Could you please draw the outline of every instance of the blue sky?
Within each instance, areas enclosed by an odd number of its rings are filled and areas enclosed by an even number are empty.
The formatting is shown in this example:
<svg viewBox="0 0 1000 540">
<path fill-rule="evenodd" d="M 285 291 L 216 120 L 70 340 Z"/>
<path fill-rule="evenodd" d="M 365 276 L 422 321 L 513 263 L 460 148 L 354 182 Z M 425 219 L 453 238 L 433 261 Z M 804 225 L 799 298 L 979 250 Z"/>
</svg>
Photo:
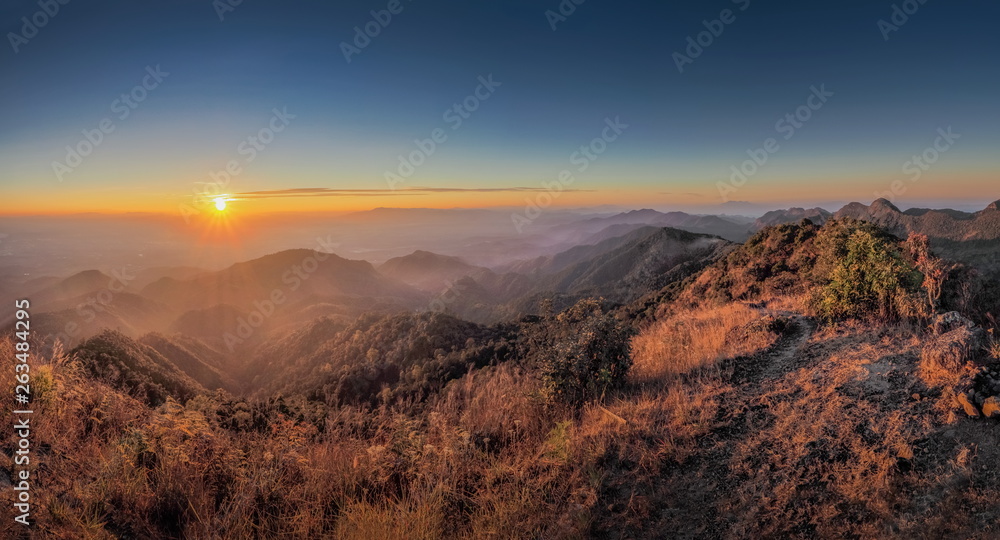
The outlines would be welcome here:
<svg viewBox="0 0 1000 540">
<path fill-rule="evenodd" d="M 7 1 L 0 9 L 6 48 L 0 51 L 4 128 L 0 134 L 0 191 L 9 204 L 40 211 L 75 210 L 167 209 L 233 158 L 244 166 L 232 192 L 305 188 L 386 189 L 384 174 L 436 128 L 445 128 L 449 137 L 407 181 L 408 185 L 468 189 L 537 186 L 556 177 L 579 146 L 600 135 L 606 118 L 620 117 L 629 127 L 573 186 L 582 192 L 563 198 L 565 204 L 695 204 L 718 199 L 717 183 L 775 132 L 775 122 L 805 103 L 811 86 L 824 84 L 834 95 L 733 198 L 742 200 L 865 199 L 902 174 L 902 163 L 933 143 L 937 128 L 952 126 L 962 137 L 906 195 L 993 200 L 998 160 L 1000 106 L 996 99 L 1000 46 L 997 4 L 984 1 L 927 1 L 886 41 L 877 21 L 891 19 L 893 2 L 655 2 L 586 0 L 553 29 L 546 11 L 559 12 L 560 1 L 473 2 L 401 0 L 402 9 L 349 64 L 340 50 L 388 1 L 244 1 L 220 19 L 211 0 L 183 1 L 69 3 L 15 53 L 9 37 L 40 9 L 36 1 Z M 50 165 L 111 113 L 111 102 L 140 83 L 149 65 L 170 74 L 86 159 L 60 182 Z M 330 207 L 517 204 L 522 194 L 471 196 L 329 198 Z M 269 124 L 273 108 L 286 108 L 296 119 L 250 164 L 236 151 L 239 143 Z M 490 75 L 502 83 L 456 131 L 446 127 L 442 113 L 476 91 L 478 77 Z M 735 18 L 680 74 L 672 57 L 727 8 Z"/>
</svg>

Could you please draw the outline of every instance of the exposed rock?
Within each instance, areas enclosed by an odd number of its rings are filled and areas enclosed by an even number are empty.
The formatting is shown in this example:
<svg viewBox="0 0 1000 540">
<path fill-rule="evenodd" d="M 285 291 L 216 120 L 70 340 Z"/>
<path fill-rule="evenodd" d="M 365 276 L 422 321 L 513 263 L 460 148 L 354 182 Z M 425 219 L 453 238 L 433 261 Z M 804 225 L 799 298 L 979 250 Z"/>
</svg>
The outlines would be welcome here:
<svg viewBox="0 0 1000 540">
<path fill-rule="evenodd" d="M 972 327 L 962 326 L 933 337 L 924 345 L 921 355 L 921 363 L 926 368 L 935 368 L 956 371 L 964 367 L 966 363 L 976 358 L 980 351 L 985 334 L 981 328 L 972 325 Z"/>
<path fill-rule="evenodd" d="M 967 415 L 971 417 L 979 417 L 980 415 L 979 411 L 976 407 L 970 400 L 966 393 L 958 393 L 956 396 L 956 400 L 958 403 L 964 410 Z"/>
<path fill-rule="evenodd" d="M 982 410 L 984 416 L 988 418 L 996 417 L 1000 417 L 1000 399 L 996 396 L 992 396 L 987 398 L 984 402 Z"/>
<path fill-rule="evenodd" d="M 932 323 L 932 327 L 934 334 L 939 335 L 949 332 L 958 328 L 966 328 L 972 330 L 977 326 L 974 322 L 957 312 L 953 311 L 937 315 Z"/>
</svg>

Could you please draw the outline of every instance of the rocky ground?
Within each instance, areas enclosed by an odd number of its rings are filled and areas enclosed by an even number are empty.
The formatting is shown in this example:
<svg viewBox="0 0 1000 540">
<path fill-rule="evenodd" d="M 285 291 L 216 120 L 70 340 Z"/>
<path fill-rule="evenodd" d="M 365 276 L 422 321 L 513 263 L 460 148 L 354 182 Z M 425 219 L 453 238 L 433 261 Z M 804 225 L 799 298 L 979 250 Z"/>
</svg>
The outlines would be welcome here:
<svg viewBox="0 0 1000 540">
<path fill-rule="evenodd" d="M 648 497 L 672 502 L 650 512 L 657 524 L 646 531 L 671 532 L 673 537 L 914 538 L 996 538 L 1000 533 L 1000 482 L 995 464 L 1000 457 L 1000 434 L 996 417 L 997 365 L 985 363 L 977 343 L 962 342 L 962 365 L 953 358 L 947 375 L 927 363 L 942 359 L 934 353 L 943 341 L 955 345 L 960 335 L 979 336 L 979 330 L 966 325 L 967 321 L 947 321 L 929 344 L 914 327 L 894 326 L 875 328 L 853 322 L 821 327 L 795 312 L 761 310 L 763 316 L 786 323 L 784 335 L 776 344 L 748 357 L 731 359 L 721 375 L 730 388 L 720 396 L 712 427 L 697 441 L 697 451 L 663 469 L 663 482 L 651 487 Z"/>
</svg>

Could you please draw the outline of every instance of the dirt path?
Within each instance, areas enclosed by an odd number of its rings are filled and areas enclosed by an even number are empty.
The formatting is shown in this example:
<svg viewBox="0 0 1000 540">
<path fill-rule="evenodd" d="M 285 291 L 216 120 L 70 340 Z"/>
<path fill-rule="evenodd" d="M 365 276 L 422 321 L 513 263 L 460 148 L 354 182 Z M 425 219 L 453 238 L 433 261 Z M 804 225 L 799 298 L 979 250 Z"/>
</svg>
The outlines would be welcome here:
<svg viewBox="0 0 1000 540">
<path fill-rule="evenodd" d="M 764 315 L 788 319 L 790 327 L 780 339 L 771 347 L 765 351 L 752 356 L 735 358 L 730 361 L 733 372 L 733 382 L 741 384 L 750 383 L 758 383 L 763 380 L 778 377 L 794 369 L 801 361 L 799 353 L 818 327 L 813 319 L 794 312 L 771 310 L 759 305 L 749 305 Z"/>
<path fill-rule="evenodd" d="M 773 312 L 772 315 L 788 318 L 793 326 L 792 330 L 782 338 L 772 350 L 770 364 L 765 371 L 764 378 L 772 378 L 791 371 L 802 362 L 800 354 L 804 346 L 816 331 L 817 323 L 811 318 L 792 312 Z"/>
<path fill-rule="evenodd" d="M 816 321 L 795 312 L 769 309 L 764 305 L 747 304 L 761 315 L 785 319 L 789 324 L 778 340 L 771 346 L 752 355 L 733 358 L 724 361 L 722 375 L 724 382 L 732 385 L 732 390 L 720 396 L 715 427 L 700 440 L 697 454 L 672 470 L 662 488 L 667 493 L 681 493 L 675 500 L 674 514 L 665 514 L 661 518 L 679 538 L 725 538 L 734 536 L 733 525 L 739 521 L 739 512 L 733 510 L 741 505 L 733 502 L 738 493 L 745 491 L 756 479 L 732 473 L 729 469 L 735 463 L 742 463 L 742 458 L 734 460 L 743 444 L 759 432 L 772 426 L 776 418 L 769 404 L 758 399 L 772 387 L 771 383 L 809 363 L 805 348 L 817 328 Z"/>
</svg>

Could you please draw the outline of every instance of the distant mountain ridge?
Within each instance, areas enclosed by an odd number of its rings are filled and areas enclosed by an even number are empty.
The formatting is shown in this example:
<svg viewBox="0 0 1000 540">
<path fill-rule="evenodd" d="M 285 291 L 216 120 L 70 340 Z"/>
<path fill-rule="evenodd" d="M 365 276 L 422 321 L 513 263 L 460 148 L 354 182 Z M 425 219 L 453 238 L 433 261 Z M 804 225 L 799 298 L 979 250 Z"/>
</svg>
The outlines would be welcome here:
<svg viewBox="0 0 1000 540">
<path fill-rule="evenodd" d="M 504 268 L 507 271 L 525 274 L 534 274 L 538 273 L 547 274 L 561 271 L 570 266 L 601 255 L 617 248 L 626 243 L 647 237 L 657 232 L 661 228 L 646 225 L 619 224 L 610 226 L 602 231 L 611 234 L 615 232 L 622 232 L 622 234 L 610 237 L 588 245 L 580 245 L 558 253 L 529 260 L 516 262 Z"/>
<path fill-rule="evenodd" d="M 833 213 L 821 208 L 817 208 L 805 209 L 797 207 L 793 207 L 785 210 L 776 210 L 768 212 L 754 222 L 751 228 L 752 231 L 758 231 L 765 227 L 797 222 L 803 219 L 808 219 L 816 225 L 822 225 L 833 216 Z"/>
<path fill-rule="evenodd" d="M 1000 238 L 1000 200 L 974 212 L 940 209 L 913 208 L 903 211 L 887 199 L 879 199 L 868 205 L 851 202 L 833 214 L 822 208 L 791 208 L 768 212 L 757 219 L 698 215 L 642 209 L 610 215 L 584 214 L 575 219 L 564 214 L 530 235 L 471 236 L 440 254 L 418 247 L 434 243 L 401 239 L 398 246 L 414 246 L 406 256 L 391 258 L 379 265 L 306 249 L 284 250 L 213 271 L 190 266 L 149 266 L 124 279 L 113 271 L 86 270 L 64 277 L 26 277 L 21 280 L 36 312 L 32 326 L 42 337 L 57 336 L 71 348 L 107 327 L 137 340 L 149 332 L 160 332 L 172 341 L 176 333 L 185 334 L 226 356 L 238 354 L 224 342 L 229 335 L 253 334 L 240 340 L 249 350 L 261 341 L 324 316 L 345 325 L 364 312 L 448 311 L 477 322 L 507 321 L 535 311 L 541 298 L 556 297 L 566 301 L 591 294 L 622 303 L 663 286 L 667 282 L 729 250 L 733 241 L 765 227 L 809 220 L 818 226 L 833 218 L 852 218 L 867 221 L 902 238 L 913 232 L 929 235 L 937 254 L 981 269 L 995 264 Z M 466 255 L 492 243 L 499 263 L 482 266 Z M 429 210 L 421 213 L 444 228 L 454 229 L 446 211 Z M 18 277 L 31 275 L 11 266 L 0 289 L 12 292 Z M 266 306 L 275 290 L 285 299 L 272 311 Z M 484 211 L 462 211 L 470 220 L 494 215 Z M 401 210 L 386 209 L 375 214 L 409 214 Z M 180 350 L 169 348 L 183 362 L 191 362 Z M 200 382 L 219 385 L 207 375 Z"/>
<path fill-rule="evenodd" d="M 913 209 L 903 212 L 891 202 L 885 199 L 878 199 L 869 206 L 857 202 L 849 204 L 834 214 L 834 218 L 852 218 L 870 222 L 898 236 L 905 237 L 911 232 L 924 234 L 933 240 L 961 241 L 994 240 L 1000 239 L 1000 213 L 997 209 L 1000 201 L 992 203 L 984 209 L 975 213 L 967 213 L 948 210 Z"/>
<path fill-rule="evenodd" d="M 547 298 L 557 299 L 556 307 L 561 308 L 585 297 L 601 297 L 617 303 L 628 303 L 643 295 L 660 289 L 672 281 L 681 279 L 723 256 L 737 245 L 722 238 L 669 228 L 646 227 L 628 235 L 593 246 L 581 246 L 556 255 L 550 260 L 528 261 L 523 269 L 533 270 L 533 274 L 507 273 L 473 277 L 458 283 L 456 296 L 447 306 L 459 315 L 477 321 L 495 321 L 537 312 L 541 301 Z M 553 268 L 560 270 L 549 273 L 542 272 Z"/>
<path fill-rule="evenodd" d="M 384 275 L 428 292 L 439 293 L 447 286 L 448 282 L 453 281 L 476 272 L 487 269 L 471 265 L 457 257 L 441 255 L 422 250 L 418 250 L 407 256 L 390 259 L 378 267 L 378 271 Z"/>
<path fill-rule="evenodd" d="M 113 287 L 122 291 L 125 287 L 124 283 L 116 282 L 115 278 L 97 270 L 86 270 L 57 281 L 53 283 L 49 283 L 40 290 L 32 291 L 32 301 L 37 306 L 43 306 L 47 304 L 56 304 L 65 307 L 65 300 L 95 293 L 99 291 Z"/>
<path fill-rule="evenodd" d="M 735 244 L 722 238 L 664 227 L 656 230 L 650 234 L 631 239 L 619 247 L 604 254 L 570 266 L 543 283 L 542 287 L 548 286 L 557 291 L 578 294 L 595 294 L 611 297 L 618 301 L 627 302 L 644 293 L 660 288 L 672 279 L 674 269 L 685 263 L 714 258 Z"/>
<path fill-rule="evenodd" d="M 582 235 L 596 233 L 610 226 L 617 225 L 638 225 L 660 227 L 668 227 L 698 234 L 707 234 L 721 237 L 734 242 L 741 242 L 747 239 L 749 235 L 746 225 L 725 219 L 716 215 L 694 215 L 678 211 L 664 213 L 650 209 L 641 209 L 606 217 L 591 218 L 557 227 L 556 232 L 560 229 L 570 230 Z"/>
<path fill-rule="evenodd" d="M 249 261 L 235 264 L 223 270 L 203 273 L 189 279 L 181 280 L 169 277 L 161 278 L 142 289 L 142 294 L 171 306 L 189 309 L 202 308 L 225 304 L 245 309 L 255 309 L 254 303 L 268 300 L 276 289 L 291 301 L 310 295 L 331 297 L 336 296 L 393 297 L 414 301 L 422 296 L 409 286 L 378 273 L 368 261 L 348 260 L 331 253 L 321 253 L 306 249 L 294 249 L 280 252 Z"/>
</svg>

